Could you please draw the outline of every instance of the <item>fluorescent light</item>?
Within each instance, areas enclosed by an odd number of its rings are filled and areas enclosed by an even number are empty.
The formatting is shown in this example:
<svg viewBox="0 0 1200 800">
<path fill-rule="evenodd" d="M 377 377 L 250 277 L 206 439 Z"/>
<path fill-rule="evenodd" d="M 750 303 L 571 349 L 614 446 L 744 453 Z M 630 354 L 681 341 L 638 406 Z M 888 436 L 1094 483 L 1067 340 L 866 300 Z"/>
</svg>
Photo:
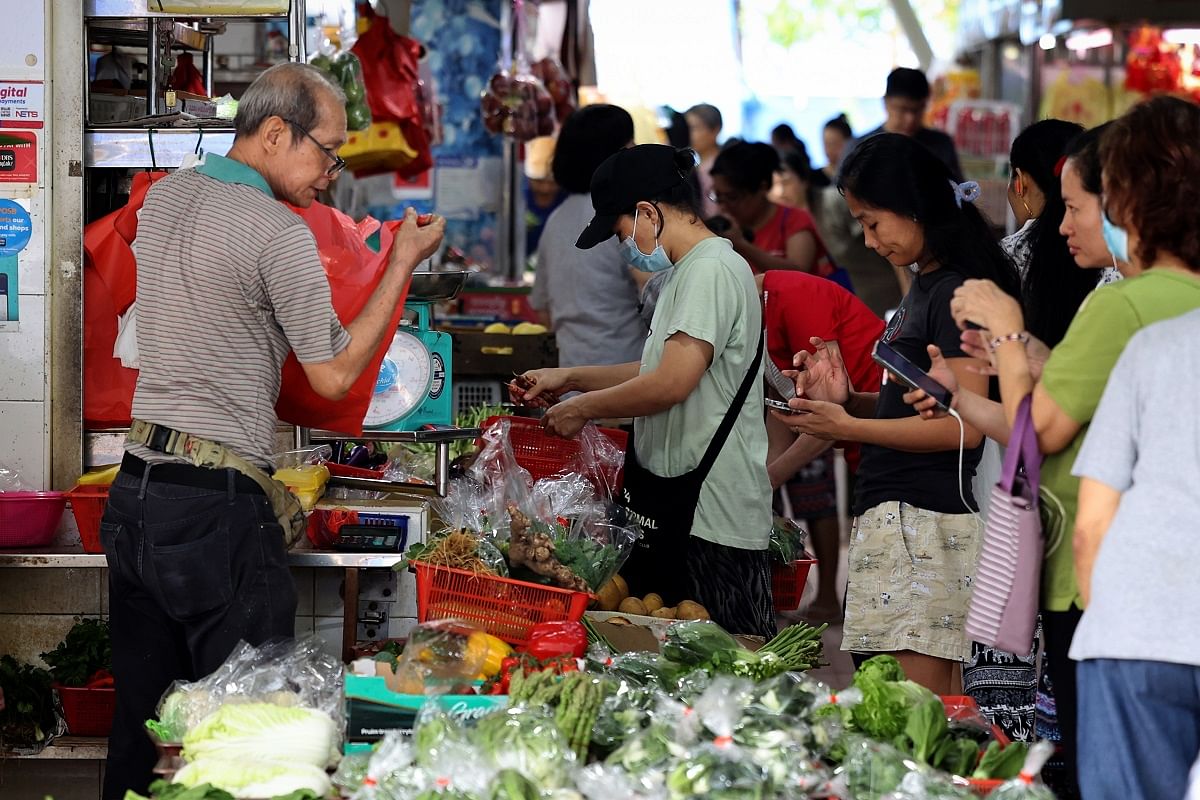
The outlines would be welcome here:
<svg viewBox="0 0 1200 800">
<path fill-rule="evenodd" d="M 1067 49 L 1076 52 L 1084 51 L 1112 45 L 1113 41 L 1113 34 L 1111 29 L 1104 28 L 1090 31 L 1075 33 L 1067 37 L 1066 42 Z"/>
<path fill-rule="evenodd" d="M 1163 32 L 1163 36 L 1164 40 L 1169 43 L 1179 45 L 1185 45 L 1200 44 L 1200 29 L 1192 28 L 1181 28 L 1179 29 L 1169 29 Z"/>
<path fill-rule="evenodd" d="M 1039 44 L 1040 48 L 1047 51 L 1055 49 L 1057 42 L 1057 38 L 1052 34 L 1048 33 L 1041 36 L 1039 40 Z"/>
</svg>

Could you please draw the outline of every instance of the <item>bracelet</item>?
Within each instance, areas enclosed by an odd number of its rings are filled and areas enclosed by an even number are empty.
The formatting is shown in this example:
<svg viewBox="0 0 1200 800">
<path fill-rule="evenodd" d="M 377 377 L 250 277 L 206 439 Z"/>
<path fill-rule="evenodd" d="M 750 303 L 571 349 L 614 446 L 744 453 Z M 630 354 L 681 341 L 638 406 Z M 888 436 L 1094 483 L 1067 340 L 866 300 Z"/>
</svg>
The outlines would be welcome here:
<svg viewBox="0 0 1200 800">
<path fill-rule="evenodd" d="M 994 338 L 990 342 L 990 350 L 994 352 L 1002 345 L 1009 342 L 1019 342 L 1023 345 L 1029 344 L 1030 336 L 1027 332 L 1016 332 Z"/>
</svg>

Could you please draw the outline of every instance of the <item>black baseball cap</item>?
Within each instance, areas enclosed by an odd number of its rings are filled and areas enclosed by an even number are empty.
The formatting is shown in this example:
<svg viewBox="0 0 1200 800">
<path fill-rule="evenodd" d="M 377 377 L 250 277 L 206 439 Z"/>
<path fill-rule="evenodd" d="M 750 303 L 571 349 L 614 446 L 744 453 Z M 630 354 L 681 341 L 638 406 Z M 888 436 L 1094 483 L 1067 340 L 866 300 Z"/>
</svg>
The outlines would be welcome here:
<svg viewBox="0 0 1200 800">
<path fill-rule="evenodd" d="M 629 212 L 639 201 L 652 199 L 686 181 L 686 173 L 681 171 L 677 162 L 679 151 L 667 145 L 647 144 L 624 149 L 612 155 L 601 164 L 593 175 L 590 187 L 592 201 L 596 214 L 577 240 L 576 248 L 589 249 L 613 236 L 615 223 L 620 216 Z"/>
</svg>

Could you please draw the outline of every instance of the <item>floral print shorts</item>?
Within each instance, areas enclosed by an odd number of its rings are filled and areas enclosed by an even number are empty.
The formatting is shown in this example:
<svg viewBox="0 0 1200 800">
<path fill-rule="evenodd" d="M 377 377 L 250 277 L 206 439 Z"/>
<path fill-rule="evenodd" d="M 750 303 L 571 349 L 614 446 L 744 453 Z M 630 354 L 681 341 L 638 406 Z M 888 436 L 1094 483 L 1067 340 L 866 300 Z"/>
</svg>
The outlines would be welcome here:
<svg viewBox="0 0 1200 800">
<path fill-rule="evenodd" d="M 908 651 L 955 661 L 966 661 L 971 655 L 971 645 L 964 631 L 973 578 L 982 544 L 982 525 L 973 514 L 946 514 L 924 510 L 900 502 L 887 502 L 872 508 L 855 520 L 848 551 L 849 574 L 843 644 L 843 650 L 866 653 Z"/>
</svg>

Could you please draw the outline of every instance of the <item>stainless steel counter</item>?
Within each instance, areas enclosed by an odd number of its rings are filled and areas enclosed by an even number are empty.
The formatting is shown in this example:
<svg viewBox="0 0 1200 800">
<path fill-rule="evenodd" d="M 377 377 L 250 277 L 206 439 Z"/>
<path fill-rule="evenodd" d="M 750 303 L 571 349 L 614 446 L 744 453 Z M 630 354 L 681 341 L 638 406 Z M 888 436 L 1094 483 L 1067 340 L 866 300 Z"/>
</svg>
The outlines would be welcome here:
<svg viewBox="0 0 1200 800">
<path fill-rule="evenodd" d="M 58 568 L 102 568 L 106 566 L 105 556 L 101 554 L 89 554 L 77 549 L 63 548 L 44 548 L 36 550 L 0 550 L 0 568 L 13 567 Z M 350 569 L 373 568 L 392 568 L 403 559 L 403 555 L 388 553 L 352 553 L 296 549 L 288 552 L 288 564 L 293 567 L 304 568 L 333 568 Z"/>
</svg>

